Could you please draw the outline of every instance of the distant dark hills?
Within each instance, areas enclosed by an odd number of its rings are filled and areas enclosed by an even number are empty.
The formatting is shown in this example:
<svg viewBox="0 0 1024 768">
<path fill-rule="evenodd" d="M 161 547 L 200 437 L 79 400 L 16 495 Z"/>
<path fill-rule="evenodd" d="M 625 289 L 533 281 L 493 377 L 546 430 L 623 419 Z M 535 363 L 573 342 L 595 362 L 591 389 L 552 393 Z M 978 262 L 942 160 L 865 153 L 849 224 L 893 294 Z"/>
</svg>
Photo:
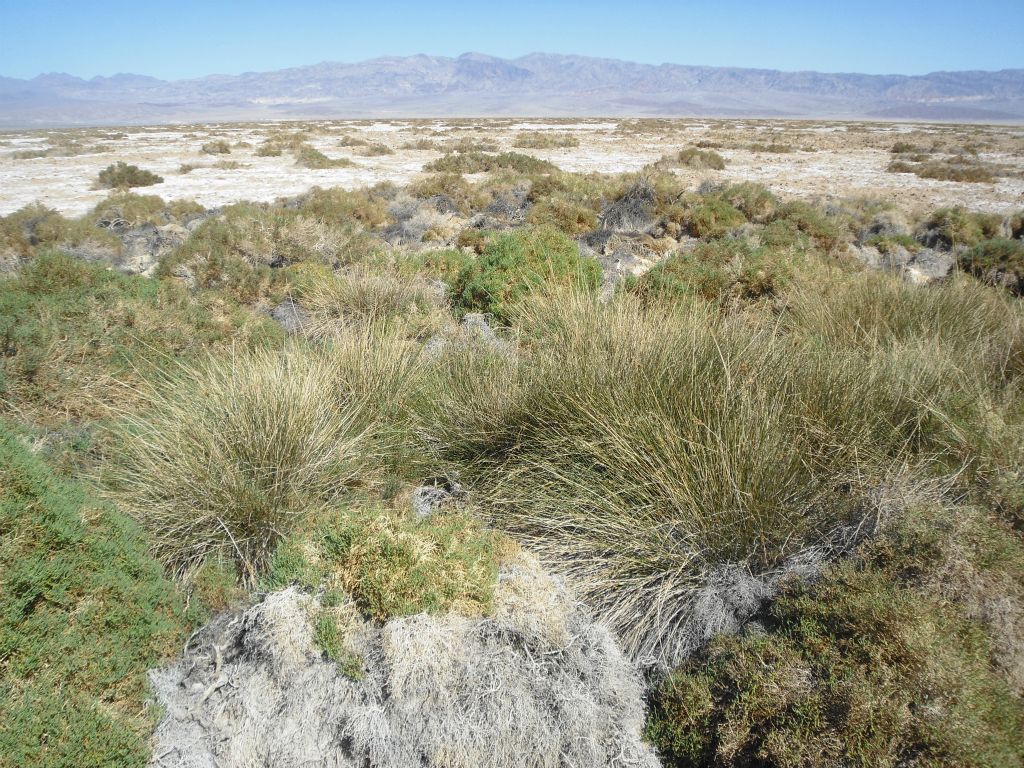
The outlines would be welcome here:
<svg viewBox="0 0 1024 768">
<path fill-rule="evenodd" d="M 0 128 L 294 118 L 344 118 L 462 116 L 743 116 L 930 120 L 976 122 L 1024 121 L 1024 70 L 938 72 L 920 76 L 840 74 L 664 64 L 655 66 L 611 59 L 537 53 L 510 60 L 471 52 L 455 58 L 424 55 L 380 58 L 352 64 L 329 62 L 268 72 L 171 81 L 131 74 L 83 79 L 65 74 L 44 74 L 28 80 L 0 77 Z"/>
</svg>

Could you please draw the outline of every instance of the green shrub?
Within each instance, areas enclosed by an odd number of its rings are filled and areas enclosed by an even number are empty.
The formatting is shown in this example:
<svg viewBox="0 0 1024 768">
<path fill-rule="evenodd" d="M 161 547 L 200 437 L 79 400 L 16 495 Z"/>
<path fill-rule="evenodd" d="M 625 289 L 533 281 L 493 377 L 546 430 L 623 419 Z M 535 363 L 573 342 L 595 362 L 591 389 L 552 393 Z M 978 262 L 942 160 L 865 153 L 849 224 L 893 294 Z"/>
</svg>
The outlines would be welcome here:
<svg viewBox="0 0 1024 768">
<path fill-rule="evenodd" d="M 1005 286 L 1016 295 L 1024 295 L 1024 240 L 992 239 L 983 241 L 969 250 L 961 253 L 958 257 L 960 268 L 987 282 Z"/>
<path fill-rule="evenodd" d="M 540 227 L 501 234 L 487 242 L 478 260 L 461 271 L 452 289 L 453 302 L 462 311 L 480 311 L 493 314 L 498 321 L 507 321 L 512 304 L 534 290 L 561 285 L 576 285 L 593 291 L 601 280 L 601 269 L 595 261 L 580 256 L 578 248 L 566 235 L 552 228 Z"/>
<path fill-rule="evenodd" d="M 916 253 L 922 250 L 923 246 L 910 235 L 875 235 L 870 237 L 864 241 L 864 245 L 878 249 L 882 254 L 893 254 L 899 249 L 903 249 L 911 253 Z"/>
<path fill-rule="evenodd" d="M 791 269 L 784 259 L 774 257 L 768 249 L 752 247 L 748 241 L 739 239 L 725 239 L 712 242 L 699 244 L 693 249 L 672 255 L 636 280 L 628 283 L 628 290 L 646 300 L 673 301 L 685 296 L 699 296 L 707 300 L 726 303 L 734 301 L 752 301 L 777 296 L 790 280 Z"/>
<path fill-rule="evenodd" d="M 382 143 L 376 142 L 367 142 L 364 147 L 360 150 L 360 154 L 370 157 L 390 155 L 395 153 L 392 149 Z"/>
<path fill-rule="evenodd" d="M 978 245 L 981 241 L 999 237 L 1003 218 L 996 215 L 969 212 L 961 207 L 938 209 L 922 223 L 917 234 L 919 239 L 926 241 L 934 241 L 935 245 L 949 249 L 956 249 Z"/>
<path fill-rule="evenodd" d="M 461 173 L 444 172 L 431 174 L 411 183 L 408 188 L 409 193 L 421 199 L 426 199 L 437 196 L 445 196 L 451 199 L 456 206 L 462 213 L 466 214 L 485 205 L 485 198 L 476 187 L 462 177 Z"/>
<path fill-rule="evenodd" d="M 146 766 L 149 756 L 149 736 L 156 720 L 147 707 L 146 671 L 177 651 L 188 632 L 182 602 L 162 576 L 159 564 L 146 553 L 146 542 L 135 525 L 110 508 L 91 501 L 77 484 L 58 479 L 4 427 L 0 427 L 0 767 L 15 768 L 58 766 Z"/>
<path fill-rule="evenodd" d="M 164 179 L 158 175 L 146 170 L 142 170 L 136 166 L 127 164 L 121 160 L 114 164 L 109 166 L 98 174 L 96 185 L 101 188 L 118 189 L 124 189 L 135 187 L 149 186 L 162 183 Z"/>
<path fill-rule="evenodd" d="M 811 238 L 819 249 L 825 253 L 830 253 L 837 249 L 844 241 L 844 235 L 837 224 L 819 210 L 807 203 L 800 201 L 792 201 L 779 206 L 770 217 L 770 221 L 786 221 Z"/>
<path fill-rule="evenodd" d="M 746 223 L 747 219 L 744 214 L 719 197 L 703 197 L 687 208 L 680 221 L 687 229 L 692 236 L 702 238 L 718 238 L 724 236 L 730 231 Z"/>
<path fill-rule="evenodd" d="M 763 186 L 750 182 L 742 182 L 744 183 L 727 185 L 715 191 L 714 194 L 740 211 L 752 222 L 765 222 L 775 211 L 779 204 L 778 199 L 768 190 Z"/>
<path fill-rule="evenodd" d="M 991 522 L 982 536 L 949 519 L 936 521 L 933 515 L 929 526 L 894 531 L 866 546 L 856 561 L 835 567 L 816 583 L 793 583 L 763 617 L 764 632 L 717 639 L 706 652 L 687 662 L 656 689 L 647 730 L 667 766 L 870 766 L 904 764 L 975 766 L 1016 766 L 1024 749 L 1024 708 L 990 664 L 992 641 L 986 631 L 945 596 L 920 589 L 920 583 L 945 578 L 938 572 L 967 556 L 981 573 L 995 569 L 979 555 L 992 543 Z M 996 530 L 995 537 L 1015 557 L 1018 577 L 1024 564 L 1020 542 Z M 944 543 L 935 532 L 956 528 L 967 540 Z"/>
</svg>

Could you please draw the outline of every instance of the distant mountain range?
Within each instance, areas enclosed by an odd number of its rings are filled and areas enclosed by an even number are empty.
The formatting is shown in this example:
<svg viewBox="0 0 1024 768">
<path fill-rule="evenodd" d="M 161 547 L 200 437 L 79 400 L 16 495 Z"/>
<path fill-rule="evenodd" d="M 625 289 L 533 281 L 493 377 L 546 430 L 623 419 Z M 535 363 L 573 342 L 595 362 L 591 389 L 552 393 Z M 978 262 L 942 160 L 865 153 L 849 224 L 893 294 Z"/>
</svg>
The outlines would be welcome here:
<svg viewBox="0 0 1024 768">
<path fill-rule="evenodd" d="M 655 66 L 610 59 L 535 53 L 512 60 L 471 52 L 455 58 L 424 55 L 380 58 L 353 64 L 331 62 L 267 72 L 172 81 L 131 74 L 83 79 L 65 74 L 43 74 L 29 80 L 0 77 L 0 128 L 292 118 L 344 118 L 458 116 L 743 116 L 940 120 L 974 122 L 1024 121 L 1024 70 L 940 72 L 920 76 L 839 74 L 663 64 Z"/>
</svg>

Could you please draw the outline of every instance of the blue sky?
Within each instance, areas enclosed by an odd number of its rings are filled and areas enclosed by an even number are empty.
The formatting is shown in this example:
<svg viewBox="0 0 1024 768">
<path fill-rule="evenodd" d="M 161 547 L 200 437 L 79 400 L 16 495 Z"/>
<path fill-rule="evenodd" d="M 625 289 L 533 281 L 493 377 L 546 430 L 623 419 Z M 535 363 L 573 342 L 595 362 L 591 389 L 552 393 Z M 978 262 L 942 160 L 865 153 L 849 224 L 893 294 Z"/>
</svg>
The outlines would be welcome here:
<svg viewBox="0 0 1024 768">
<path fill-rule="evenodd" d="M 1024 68 L 1024 46 L 1019 35 L 1024 23 L 1024 0 L 1007 1 L 849 2 L 666 2 L 639 0 L 572 2 L 521 0 L 482 3 L 426 2 L 276 0 L 241 2 L 170 0 L 165 2 L 0 0 L 0 76 L 31 77 L 42 72 L 61 71 L 84 77 L 129 72 L 172 78 L 266 70 L 326 61 L 356 61 L 383 55 L 454 55 L 471 50 L 509 57 L 536 51 L 604 56 L 657 64 L 662 62 L 831 71 L 918 74 L 936 70 Z"/>
</svg>

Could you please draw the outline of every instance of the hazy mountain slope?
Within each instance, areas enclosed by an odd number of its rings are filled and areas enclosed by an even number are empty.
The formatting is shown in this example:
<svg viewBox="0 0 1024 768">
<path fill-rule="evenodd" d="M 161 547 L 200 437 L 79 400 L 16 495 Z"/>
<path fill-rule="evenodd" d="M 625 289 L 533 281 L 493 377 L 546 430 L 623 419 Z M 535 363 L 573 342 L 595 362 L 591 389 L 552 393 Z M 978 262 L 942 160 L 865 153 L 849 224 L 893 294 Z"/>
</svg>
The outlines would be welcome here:
<svg viewBox="0 0 1024 768">
<path fill-rule="evenodd" d="M 281 117 L 335 117 L 483 115 L 764 115 L 974 120 L 1024 120 L 1024 69 L 989 72 L 939 72 L 921 76 L 838 74 L 664 64 L 656 66 L 610 59 L 538 53 L 510 60 L 470 52 L 456 58 L 427 56 L 385 57 L 352 64 L 329 62 L 287 69 L 171 81 L 131 74 L 83 79 L 53 72 L 27 80 L 0 77 L 0 126 L 16 126 Z"/>
</svg>

